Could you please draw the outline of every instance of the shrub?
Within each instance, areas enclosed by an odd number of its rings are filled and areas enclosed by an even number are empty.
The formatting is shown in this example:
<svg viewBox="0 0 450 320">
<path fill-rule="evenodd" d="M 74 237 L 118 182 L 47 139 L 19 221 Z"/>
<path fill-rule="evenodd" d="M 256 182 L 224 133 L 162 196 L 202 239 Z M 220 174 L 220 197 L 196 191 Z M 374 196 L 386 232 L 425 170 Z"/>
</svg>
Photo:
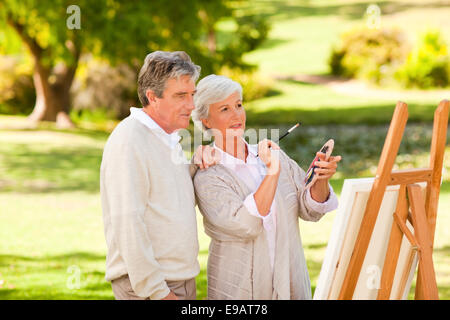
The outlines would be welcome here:
<svg viewBox="0 0 450 320">
<path fill-rule="evenodd" d="M 350 31 L 341 35 L 341 44 L 333 48 L 328 62 L 333 75 L 342 76 L 352 78 L 365 78 L 379 84 L 384 78 L 387 78 L 394 73 L 395 68 L 405 60 L 407 52 L 407 47 L 404 34 L 396 29 L 373 29 L 363 28 Z"/>
<path fill-rule="evenodd" d="M 137 77 L 136 72 L 126 65 L 120 65 L 116 67 L 112 67 L 106 62 L 88 58 L 87 61 L 80 66 L 72 88 L 73 104 L 73 112 L 80 116 L 83 112 L 98 117 L 103 114 L 108 118 L 122 119 L 129 115 L 129 110 L 130 106 L 141 107 L 137 99 L 136 86 Z"/>
<path fill-rule="evenodd" d="M 236 69 L 222 68 L 219 74 L 226 76 L 241 84 L 243 91 L 243 97 L 244 101 L 250 101 L 265 97 L 271 92 L 272 85 L 272 81 L 268 78 L 263 76 L 259 73 L 246 70 Z"/>
<path fill-rule="evenodd" d="M 398 80 L 406 87 L 417 87 L 421 88 L 440 87 L 447 87 L 450 83 L 450 56 L 447 45 L 442 38 L 439 31 L 430 30 L 424 33 L 421 37 L 418 45 L 409 55 L 404 65 L 399 68 L 395 75 Z"/>
</svg>

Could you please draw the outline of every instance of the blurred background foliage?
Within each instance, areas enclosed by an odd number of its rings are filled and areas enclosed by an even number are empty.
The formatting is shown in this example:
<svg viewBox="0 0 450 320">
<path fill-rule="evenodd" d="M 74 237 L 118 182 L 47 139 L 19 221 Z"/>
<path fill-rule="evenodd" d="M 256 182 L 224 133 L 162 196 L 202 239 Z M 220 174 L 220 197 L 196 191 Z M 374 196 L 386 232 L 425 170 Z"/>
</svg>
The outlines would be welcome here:
<svg viewBox="0 0 450 320">
<path fill-rule="evenodd" d="M 140 105 L 135 93 L 137 73 L 146 54 L 155 50 L 185 50 L 202 69 L 202 76 L 212 73 L 225 74 L 242 83 L 246 102 L 261 99 L 279 96 L 287 90 L 276 88 L 274 75 L 257 69 L 259 64 L 274 63 L 250 58 L 254 51 L 265 51 L 282 39 L 268 39 L 271 26 L 286 9 L 281 1 L 275 1 L 278 11 L 270 13 L 270 6 L 263 2 L 253 2 L 246 0 L 188 0 L 181 6 L 177 2 L 155 1 L 141 1 L 131 2 L 115 0 L 87 1 L 69 1 L 3 0 L 0 4 L 0 113 L 29 115 L 29 119 L 35 121 L 55 121 L 61 126 L 71 127 L 81 118 L 95 118 L 122 119 L 128 115 L 129 107 Z M 415 34 L 415 43 L 408 34 L 412 33 L 402 26 L 389 24 L 376 28 L 368 28 L 367 23 L 352 24 L 339 31 L 338 38 L 328 44 L 328 71 L 320 74 L 365 81 L 384 89 L 421 89 L 448 88 L 450 83 L 450 52 L 448 42 L 439 29 L 425 29 Z M 66 25 L 68 14 L 65 8 L 74 3 L 82 9 L 81 30 L 69 30 Z M 315 14 L 311 7 L 292 6 L 292 14 L 300 8 Z M 367 11 L 357 3 L 361 18 L 367 19 Z M 390 9 L 390 3 L 381 2 L 380 7 L 386 11 L 400 9 Z M 281 110 L 287 107 L 285 102 L 273 106 Z M 265 117 L 258 108 L 254 113 L 261 116 L 263 123 Z M 348 7 L 355 4 L 346 0 Z"/>
<path fill-rule="evenodd" d="M 107 107 L 112 109 L 107 115 L 117 119 L 125 117 L 130 105 L 139 103 L 135 96 L 136 75 L 147 53 L 157 50 L 182 50 L 188 52 L 192 59 L 202 67 L 202 74 L 217 73 L 223 68 L 242 70 L 247 76 L 254 66 L 241 60 L 243 54 L 257 48 L 267 37 L 269 26 L 262 18 L 252 15 L 236 15 L 230 6 L 233 2 L 225 1 L 187 0 L 181 5 L 176 1 L 122 1 L 118 0 L 86 1 L 45 1 L 27 0 L 21 1 L 5 0 L 0 3 L 0 53 L 5 59 L 0 60 L 2 66 L 0 70 L 2 79 L 0 95 L 1 107 L 0 112 L 10 114 L 31 114 L 30 119 L 36 121 L 46 120 L 55 121 L 62 126 L 74 126 L 69 116 L 71 111 L 90 110 Z M 80 29 L 70 30 L 66 25 L 68 5 L 78 5 L 80 9 Z M 233 29 L 233 36 L 227 38 L 217 35 L 217 23 L 225 17 Z M 32 110 L 30 84 L 33 80 L 37 102 Z"/>
<path fill-rule="evenodd" d="M 378 84 L 392 73 L 398 65 L 402 64 L 407 55 L 406 40 L 405 35 L 399 30 L 361 28 L 344 33 L 341 37 L 341 43 L 339 47 L 332 50 L 329 62 L 332 74 L 343 77 L 368 79 Z"/>
<path fill-rule="evenodd" d="M 417 87 L 427 89 L 435 87 L 446 87 L 450 85 L 450 53 L 448 45 L 443 38 L 439 30 L 432 30 L 422 34 L 417 45 L 409 55 L 404 64 L 397 71 L 396 77 L 405 87 Z"/>
<path fill-rule="evenodd" d="M 406 89 L 414 87 L 425 89 L 440 87 L 448 87 L 450 83 L 450 53 L 448 47 L 439 30 L 431 30 L 425 31 L 415 45 L 408 44 L 406 34 L 398 29 L 369 29 L 365 28 L 350 31 L 342 35 L 340 46 L 333 49 L 329 59 L 330 70 L 333 75 L 351 78 L 359 78 L 368 80 L 378 84 L 392 84 L 395 80 Z"/>
<path fill-rule="evenodd" d="M 105 246 L 99 192 L 99 171 L 104 144 L 110 133 L 121 119 L 129 115 L 129 106 L 139 106 L 136 91 L 137 73 L 146 55 L 153 50 L 185 50 L 202 69 L 201 77 L 214 73 L 227 75 L 243 85 L 248 129 L 264 129 L 285 131 L 298 121 L 303 124 L 279 144 L 305 170 L 318 148 L 331 137 L 335 140 L 335 153 L 343 156 L 336 174 L 330 183 L 339 196 L 345 178 L 373 177 L 396 102 L 402 100 L 408 104 L 409 119 L 396 161 L 395 169 L 427 166 L 434 110 L 442 99 L 450 99 L 449 75 L 450 1 L 446 0 L 248 0 L 163 0 L 141 1 L 107 0 L 0 0 L 0 299 L 113 299 L 110 284 L 104 281 Z M 450 299 L 450 148 L 447 144 L 438 215 L 434 258 L 440 297 Z M 302 238 L 313 290 L 317 281 L 335 214 L 330 213 L 317 223 L 300 222 Z M 197 278 L 198 299 L 206 298 L 206 266 L 209 238 L 204 234 L 201 217 L 198 212 L 201 274 Z M 67 268 L 75 264 L 81 268 L 81 289 L 67 289 Z M 81 12 L 81 29 L 67 29 L 68 5 L 79 5 Z M 192 151 L 192 140 L 181 141 L 188 157 Z M 414 295 L 414 284 L 409 297 Z"/>
</svg>

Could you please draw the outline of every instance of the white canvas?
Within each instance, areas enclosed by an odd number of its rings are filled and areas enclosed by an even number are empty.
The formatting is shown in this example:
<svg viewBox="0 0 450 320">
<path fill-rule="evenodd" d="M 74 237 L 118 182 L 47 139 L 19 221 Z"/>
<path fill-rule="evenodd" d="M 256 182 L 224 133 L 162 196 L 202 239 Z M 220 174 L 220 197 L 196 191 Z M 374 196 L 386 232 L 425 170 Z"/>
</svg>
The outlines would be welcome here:
<svg viewBox="0 0 450 320">
<path fill-rule="evenodd" d="M 358 233 L 374 178 L 366 178 L 364 179 L 345 179 L 337 213 L 314 295 L 314 299 L 337 299 L 343 282 Z M 363 264 L 354 293 L 353 299 L 376 299 L 393 221 L 393 215 L 397 202 L 399 186 L 389 186 L 386 190 Z M 391 299 L 403 299 L 407 298 L 417 263 L 417 256 L 407 239 L 403 237 L 397 268 L 395 273 Z"/>
</svg>

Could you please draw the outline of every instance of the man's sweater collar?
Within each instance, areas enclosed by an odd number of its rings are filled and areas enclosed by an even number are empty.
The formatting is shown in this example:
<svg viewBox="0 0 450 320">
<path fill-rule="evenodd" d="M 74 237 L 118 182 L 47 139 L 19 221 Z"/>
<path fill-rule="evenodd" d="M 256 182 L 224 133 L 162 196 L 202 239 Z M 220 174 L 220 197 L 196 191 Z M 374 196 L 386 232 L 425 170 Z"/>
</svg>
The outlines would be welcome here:
<svg viewBox="0 0 450 320">
<path fill-rule="evenodd" d="M 169 134 L 162 129 L 148 114 L 144 112 L 143 108 L 130 107 L 130 117 L 131 117 L 139 121 L 158 135 L 162 140 L 165 143 L 171 148 L 174 148 L 179 142 L 181 138 L 176 131 L 170 134 Z"/>
</svg>

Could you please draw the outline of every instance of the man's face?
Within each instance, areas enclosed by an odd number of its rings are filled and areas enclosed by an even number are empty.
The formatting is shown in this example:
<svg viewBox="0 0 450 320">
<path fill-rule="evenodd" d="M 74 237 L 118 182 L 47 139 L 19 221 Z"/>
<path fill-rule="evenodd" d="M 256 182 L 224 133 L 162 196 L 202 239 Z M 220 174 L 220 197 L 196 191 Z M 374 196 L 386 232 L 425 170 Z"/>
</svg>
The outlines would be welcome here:
<svg viewBox="0 0 450 320">
<path fill-rule="evenodd" d="M 154 108 L 152 114 L 157 119 L 153 119 L 168 133 L 171 133 L 178 129 L 187 128 L 189 124 L 191 113 L 194 109 L 193 95 L 195 94 L 195 84 L 191 77 L 187 75 L 179 76 L 179 79 L 175 78 L 167 80 L 165 89 L 161 98 L 155 97 L 154 102 L 149 108 Z"/>
</svg>

